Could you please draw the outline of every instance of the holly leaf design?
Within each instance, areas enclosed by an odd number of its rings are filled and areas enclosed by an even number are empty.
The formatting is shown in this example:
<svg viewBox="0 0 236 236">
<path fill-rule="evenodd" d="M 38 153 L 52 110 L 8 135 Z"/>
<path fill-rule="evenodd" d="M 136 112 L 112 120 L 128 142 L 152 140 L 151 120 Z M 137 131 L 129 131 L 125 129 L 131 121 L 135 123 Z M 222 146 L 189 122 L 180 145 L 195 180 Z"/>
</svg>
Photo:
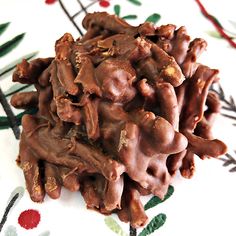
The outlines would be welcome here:
<svg viewBox="0 0 236 236">
<path fill-rule="evenodd" d="M 230 119 L 236 120 L 236 116 L 230 115 L 223 113 L 221 113 L 221 115 Z"/>
<path fill-rule="evenodd" d="M 17 231 L 15 226 L 11 225 L 9 225 L 6 229 L 4 233 L 4 236 L 18 236 Z"/>
<path fill-rule="evenodd" d="M 225 98 L 225 94 L 223 89 L 221 85 L 219 83 L 219 94 L 221 98 Z"/>
<path fill-rule="evenodd" d="M 236 172 L 236 167 L 234 167 L 230 169 L 229 172 Z"/>
<path fill-rule="evenodd" d="M 127 20 L 133 19 L 137 19 L 137 15 L 127 15 L 121 18 Z"/>
<path fill-rule="evenodd" d="M 21 113 L 16 116 L 14 114 L 7 100 L 7 99 L 2 91 L 1 86 L 0 88 L 0 94 L 1 104 L 7 116 L 8 117 L 0 117 L 0 129 L 6 129 L 11 127 L 16 139 L 19 139 L 20 135 L 20 130 L 18 126 L 22 123 L 21 122 L 22 114 Z M 25 33 L 21 33 L 23 34 L 19 34 L 13 38 L 6 42 L 0 45 L 0 58 L 4 56 L 10 52 L 15 48 L 17 47 L 24 37 Z M 15 67 L 17 63 L 15 60 L 15 63 L 9 65 L 2 70 L 1 70 L 0 74 L 0 78 L 8 72 L 15 68 Z M 0 24 L 0 34 L 1 34 L 5 31 L 9 24 L 9 22 L 2 24 Z"/>
<path fill-rule="evenodd" d="M 23 115 L 28 114 L 35 114 L 37 111 L 37 109 L 33 108 L 31 109 L 29 109 L 22 112 L 17 115 L 16 116 L 17 125 L 21 125 L 21 122 Z M 0 130 L 10 128 L 10 123 L 8 117 L 2 116 L 0 116 Z"/>
<path fill-rule="evenodd" d="M 25 33 L 21 33 L 23 34 L 20 34 L 3 44 L 1 45 L 0 46 L 0 57 L 2 57 L 7 54 L 11 51 L 21 42 L 24 37 Z"/>
<path fill-rule="evenodd" d="M 172 195 L 174 191 L 174 187 L 170 185 L 166 194 L 164 198 L 165 199 L 160 199 L 159 197 L 155 196 L 154 196 L 145 204 L 144 209 L 147 210 L 154 207 L 159 204 L 165 201 L 172 196 Z"/>
<path fill-rule="evenodd" d="M 155 13 L 151 15 L 144 21 L 149 22 L 151 22 L 155 24 L 160 20 L 161 16 L 160 14 L 156 13 Z"/>
<path fill-rule="evenodd" d="M 236 105 L 234 99 L 232 95 L 230 95 L 229 98 L 229 102 L 232 108 L 234 108 L 236 111 Z"/>
<path fill-rule="evenodd" d="M 0 25 L 0 35 L 2 35 L 9 25 L 11 23 L 9 22 L 1 24 Z"/>
<path fill-rule="evenodd" d="M 127 0 L 130 2 L 136 5 L 141 6 L 143 4 L 138 0 Z"/>
<path fill-rule="evenodd" d="M 150 222 L 143 230 L 139 235 L 140 236 L 146 236 L 151 234 L 158 229 L 163 226 L 165 222 L 167 217 L 166 216 L 166 215 L 162 213 L 160 214 L 159 214 L 153 218 Z"/>
<path fill-rule="evenodd" d="M 114 7 L 114 11 L 117 16 L 120 16 L 120 9 L 121 9 L 120 5 L 115 5 Z"/>
<path fill-rule="evenodd" d="M 236 172 L 236 160 L 231 154 L 227 153 L 224 155 L 226 156 L 219 159 L 224 162 L 223 165 L 225 167 L 231 166 L 231 169 L 229 169 L 229 172 Z M 234 153 L 236 154 L 235 150 Z"/>
<path fill-rule="evenodd" d="M 105 216 L 104 222 L 105 220 L 105 223 L 111 231 L 112 230 L 115 233 L 120 236 L 128 236 L 123 230 L 119 224 L 115 221 L 115 219 L 110 216 L 106 217 Z"/>
<path fill-rule="evenodd" d="M 216 31 L 212 31 L 210 30 L 205 32 L 212 37 L 219 39 L 223 39 L 223 37 Z M 235 39 L 235 37 L 231 37 L 231 39 Z"/>
<path fill-rule="evenodd" d="M 6 97 L 10 96 L 14 94 L 23 90 L 29 89 L 29 91 L 32 91 L 33 87 L 33 85 L 23 85 L 19 83 L 15 83 L 17 84 L 13 84 L 5 93 L 4 91 L 5 97 Z"/>
<path fill-rule="evenodd" d="M 236 114 L 235 116 L 236 110 L 236 105 L 233 97 L 231 96 L 228 97 L 230 98 L 227 98 L 221 85 L 219 83 L 217 87 L 212 87 L 211 90 L 215 92 L 218 95 L 220 99 L 224 104 L 222 107 L 223 110 L 233 112 L 235 113 L 228 114 L 221 112 L 221 115 L 227 118 L 231 119 L 235 121 L 236 119 Z"/>
<path fill-rule="evenodd" d="M 218 39 L 222 39 L 222 36 L 216 31 L 208 30 L 210 31 L 206 31 L 206 33 L 210 36 Z"/>
</svg>

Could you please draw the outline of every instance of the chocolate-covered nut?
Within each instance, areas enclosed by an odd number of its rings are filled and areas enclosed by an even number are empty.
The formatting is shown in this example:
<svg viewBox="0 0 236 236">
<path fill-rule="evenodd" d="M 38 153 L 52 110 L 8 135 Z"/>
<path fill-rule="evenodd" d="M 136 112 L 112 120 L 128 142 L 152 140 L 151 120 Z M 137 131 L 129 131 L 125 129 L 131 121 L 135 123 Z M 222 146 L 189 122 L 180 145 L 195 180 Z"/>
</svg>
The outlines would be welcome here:
<svg viewBox="0 0 236 236">
<path fill-rule="evenodd" d="M 133 88 L 133 84 L 136 79 L 136 75 L 135 71 L 129 62 L 121 60 L 109 59 L 107 59 L 99 65 L 96 69 L 95 74 L 98 82 L 101 88 L 103 95 L 103 97 L 108 99 L 112 101 L 113 102 L 121 102 L 126 103 L 130 101 L 135 95 L 136 91 L 134 87 Z"/>
<path fill-rule="evenodd" d="M 44 165 L 45 171 L 45 190 L 48 195 L 53 199 L 56 199 L 60 197 L 61 192 L 61 188 L 60 177 L 58 173 L 58 167 L 55 165 L 47 162 L 46 161 Z"/>
<path fill-rule="evenodd" d="M 35 107 L 37 107 L 38 103 L 38 93 L 35 91 L 31 91 L 33 92 L 27 92 L 15 93 L 11 98 L 11 105 L 15 107 L 16 108 L 21 109 L 25 109 Z"/>
<path fill-rule="evenodd" d="M 14 82 L 19 82 L 25 84 L 33 84 L 38 82 L 38 78 L 43 71 L 49 66 L 53 59 L 54 58 L 39 58 L 31 61 L 30 63 L 23 59 L 21 63 L 17 65 L 17 68 L 13 74 L 13 78 L 12 76 Z"/>
</svg>

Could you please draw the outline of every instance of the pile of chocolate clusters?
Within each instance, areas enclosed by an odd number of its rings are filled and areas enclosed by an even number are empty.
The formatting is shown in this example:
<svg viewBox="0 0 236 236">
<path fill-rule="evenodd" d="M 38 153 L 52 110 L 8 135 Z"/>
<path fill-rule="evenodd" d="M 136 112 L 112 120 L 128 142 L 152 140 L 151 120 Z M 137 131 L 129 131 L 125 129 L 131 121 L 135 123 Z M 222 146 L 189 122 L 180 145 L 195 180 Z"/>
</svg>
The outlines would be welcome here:
<svg viewBox="0 0 236 236">
<path fill-rule="evenodd" d="M 184 177 L 189 178 L 194 174 L 194 154 L 201 158 L 218 156 L 226 153 L 226 145 L 220 141 L 212 138 L 211 130 L 213 121 L 220 108 L 218 96 L 209 90 L 210 84 L 218 82 L 217 71 L 197 62 L 197 58 L 206 49 L 206 41 L 198 38 L 191 41 L 184 27 L 177 28 L 172 24 L 155 27 L 147 22 L 135 28 L 118 17 L 103 12 L 88 14 L 83 21 L 83 25 L 87 32 L 83 37 L 75 41 L 71 35 L 67 33 L 56 42 L 55 49 L 56 53 L 55 58 L 35 59 L 29 63 L 24 60 L 17 68 L 13 76 L 13 81 L 25 84 L 34 84 L 36 91 L 15 94 L 10 101 L 15 108 L 37 108 L 37 113 L 33 115 L 25 115 L 22 120 L 23 130 L 21 135 L 19 156 L 17 161 L 24 173 L 28 191 L 33 201 L 42 202 L 46 192 L 52 199 L 59 198 L 62 185 L 71 191 L 80 190 L 88 207 L 106 214 L 116 212 L 121 220 L 126 222 L 130 221 L 133 227 L 141 227 L 148 221 L 140 199 L 141 195 L 154 194 L 162 199 L 175 175 L 179 170 Z"/>
</svg>

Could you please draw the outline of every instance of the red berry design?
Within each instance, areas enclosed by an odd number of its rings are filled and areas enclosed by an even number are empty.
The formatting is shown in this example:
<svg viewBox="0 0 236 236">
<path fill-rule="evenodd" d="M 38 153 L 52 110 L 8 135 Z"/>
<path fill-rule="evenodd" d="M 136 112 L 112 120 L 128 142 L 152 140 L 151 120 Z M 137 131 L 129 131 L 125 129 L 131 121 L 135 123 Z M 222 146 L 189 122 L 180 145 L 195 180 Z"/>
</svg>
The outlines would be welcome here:
<svg viewBox="0 0 236 236">
<path fill-rule="evenodd" d="M 45 0 L 45 3 L 48 4 L 52 4 L 56 2 L 58 0 Z"/>
<path fill-rule="evenodd" d="M 29 209 L 30 210 L 26 210 L 21 213 L 18 218 L 18 222 L 20 226 L 28 230 L 29 229 L 31 229 L 36 228 L 40 221 L 40 217 L 41 219 L 39 212 L 37 210 Z"/>
<path fill-rule="evenodd" d="M 109 7 L 110 5 L 109 1 L 105 0 L 100 0 L 102 1 L 99 1 L 100 6 L 103 7 Z"/>
</svg>

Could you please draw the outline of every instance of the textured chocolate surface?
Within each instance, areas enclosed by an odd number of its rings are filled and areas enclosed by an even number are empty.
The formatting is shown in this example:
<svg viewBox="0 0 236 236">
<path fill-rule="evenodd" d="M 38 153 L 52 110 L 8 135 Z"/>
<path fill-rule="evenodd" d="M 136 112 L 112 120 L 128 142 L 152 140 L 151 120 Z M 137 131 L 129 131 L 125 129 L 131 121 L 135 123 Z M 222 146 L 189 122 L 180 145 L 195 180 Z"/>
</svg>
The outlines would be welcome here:
<svg viewBox="0 0 236 236">
<path fill-rule="evenodd" d="M 38 202 L 42 202 L 46 192 L 53 199 L 59 198 L 62 185 L 72 191 L 80 190 L 88 207 L 106 214 L 117 212 L 121 220 L 129 222 L 136 228 L 144 225 L 148 221 L 140 199 L 141 195 L 152 194 L 163 198 L 177 171 L 189 179 L 195 171 L 194 160 L 195 153 L 201 158 L 210 157 L 217 157 L 227 151 L 224 143 L 212 137 L 211 130 L 214 119 L 220 108 L 219 100 L 216 94 L 208 91 L 211 84 L 218 81 L 218 71 L 198 63 L 197 59 L 206 47 L 206 42 L 200 38 L 191 41 L 184 27 L 178 29 L 173 25 L 166 25 L 155 28 L 150 22 L 134 27 L 115 16 L 103 12 L 90 14 L 84 18 L 83 25 L 87 32 L 83 37 L 75 40 L 68 32 L 55 43 L 55 58 L 38 59 L 28 62 L 24 61 L 18 65 L 13 77 L 13 81 L 35 85 L 36 91 L 15 94 L 10 101 L 17 108 L 37 108 L 37 114 L 24 116 L 22 121 L 23 129 L 21 136 L 19 156 L 17 160 L 24 173 L 27 187 L 32 200 Z"/>
</svg>

